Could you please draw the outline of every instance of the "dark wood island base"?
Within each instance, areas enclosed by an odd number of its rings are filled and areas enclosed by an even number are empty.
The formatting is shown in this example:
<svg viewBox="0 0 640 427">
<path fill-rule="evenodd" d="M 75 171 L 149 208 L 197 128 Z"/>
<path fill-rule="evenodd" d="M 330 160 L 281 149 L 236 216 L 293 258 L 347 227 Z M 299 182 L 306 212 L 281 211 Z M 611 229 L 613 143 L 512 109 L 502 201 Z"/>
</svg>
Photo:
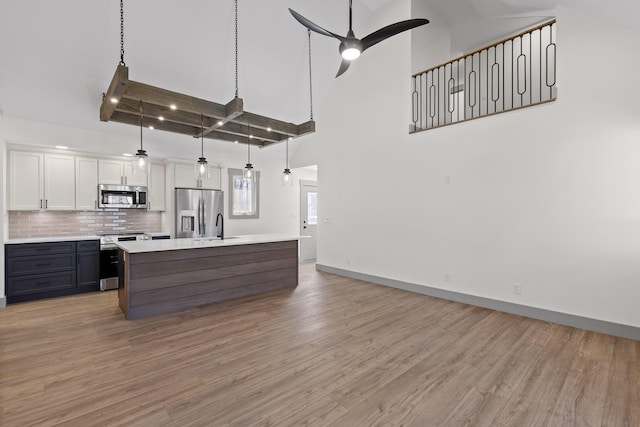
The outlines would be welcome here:
<svg viewBox="0 0 640 427">
<path fill-rule="evenodd" d="M 210 247 L 197 247 L 186 249 L 128 253 L 130 252 L 119 248 L 119 305 L 127 319 L 134 319 L 266 292 L 286 288 L 296 287 L 298 283 L 298 240 Z"/>
</svg>

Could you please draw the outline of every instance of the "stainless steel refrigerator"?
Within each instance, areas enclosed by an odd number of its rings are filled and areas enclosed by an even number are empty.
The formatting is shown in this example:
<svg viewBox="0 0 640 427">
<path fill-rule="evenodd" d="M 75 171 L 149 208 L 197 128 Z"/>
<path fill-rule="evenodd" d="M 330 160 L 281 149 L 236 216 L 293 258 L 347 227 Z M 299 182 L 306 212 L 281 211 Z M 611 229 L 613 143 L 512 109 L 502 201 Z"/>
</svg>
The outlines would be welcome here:
<svg viewBox="0 0 640 427">
<path fill-rule="evenodd" d="M 222 232 L 222 221 L 219 221 L 219 226 L 216 227 L 216 221 L 218 214 L 222 214 L 224 201 L 223 195 L 223 191 L 219 190 L 193 189 L 185 188 L 175 188 L 176 212 L 176 227 L 175 238 L 210 237 L 214 238 L 220 236 Z"/>
</svg>

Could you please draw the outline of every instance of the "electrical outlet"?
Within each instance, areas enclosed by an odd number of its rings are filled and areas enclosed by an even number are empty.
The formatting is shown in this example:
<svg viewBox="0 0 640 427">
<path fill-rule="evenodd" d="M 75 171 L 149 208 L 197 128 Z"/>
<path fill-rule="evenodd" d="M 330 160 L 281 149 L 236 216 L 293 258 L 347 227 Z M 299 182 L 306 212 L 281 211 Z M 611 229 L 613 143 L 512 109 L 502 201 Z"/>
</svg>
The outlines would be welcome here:
<svg viewBox="0 0 640 427">
<path fill-rule="evenodd" d="M 444 281 L 448 283 L 452 282 L 452 273 L 445 273 L 444 276 Z"/>
<path fill-rule="evenodd" d="M 452 182 L 451 176 L 447 176 L 449 175 L 445 176 L 444 180 L 445 184 L 451 184 Z"/>
<path fill-rule="evenodd" d="M 512 290 L 513 294 L 520 295 L 522 292 L 522 285 L 517 283 L 514 283 L 512 286 Z"/>
</svg>

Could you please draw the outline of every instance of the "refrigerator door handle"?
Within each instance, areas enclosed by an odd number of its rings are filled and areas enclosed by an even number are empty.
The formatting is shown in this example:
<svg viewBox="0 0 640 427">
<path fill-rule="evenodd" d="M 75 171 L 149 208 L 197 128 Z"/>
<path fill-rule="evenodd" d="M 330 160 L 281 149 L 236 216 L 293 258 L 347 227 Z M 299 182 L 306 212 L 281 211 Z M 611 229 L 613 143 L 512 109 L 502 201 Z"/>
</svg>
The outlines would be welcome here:
<svg viewBox="0 0 640 427">
<path fill-rule="evenodd" d="M 204 199 L 202 199 L 202 237 L 206 237 L 207 233 L 207 224 L 205 221 L 206 212 L 204 203 Z"/>
<path fill-rule="evenodd" d="M 197 228 L 196 232 L 198 238 L 199 237 L 201 236 L 201 211 L 200 200 L 198 200 L 197 211 Z"/>
</svg>

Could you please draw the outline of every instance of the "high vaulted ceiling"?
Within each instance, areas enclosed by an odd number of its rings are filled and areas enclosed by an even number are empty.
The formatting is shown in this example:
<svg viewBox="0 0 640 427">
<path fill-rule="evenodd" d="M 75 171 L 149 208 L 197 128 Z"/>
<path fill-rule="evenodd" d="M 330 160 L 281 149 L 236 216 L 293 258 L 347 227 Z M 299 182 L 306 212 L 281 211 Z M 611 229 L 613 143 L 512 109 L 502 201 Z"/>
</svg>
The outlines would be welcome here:
<svg viewBox="0 0 640 427">
<path fill-rule="evenodd" d="M 120 31 L 119 0 L 38 0 L 22 1 L 0 0 L 0 114 L 8 117 L 127 135 L 136 134 L 129 125 L 100 122 L 99 115 L 102 93 L 106 91 L 119 61 Z M 129 69 L 129 77 L 133 80 L 224 104 L 233 99 L 235 91 L 234 60 L 234 13 L 232 0 L 185 0 L 180 2 L 163 0 L 125 0 L 125 61 Z M 310 119 L 307 30 L 292 18 L 287 9 L 291 8 L 331 31 L 342 34 L 347 31 L 347 0 L 239 0 L 239 95 L 244 101 L 244 110 L 294 123 L 302 123 Z M 559 5 L 579 8 L 637 30 L 638 3 L 630 0 L 601 1 L 595 0 L 412 0 L 425 2 L 453 29 L 452 54 L 468 50 L 553 14 L 550 10 Z M 318 108 L 333 82 L 339 63 L 336 40 L 313 33 L 312 40 L 314 107 Z M 371 13 L 387 4 L 390 0 L 354 0 L 354 31 L 361 36 Z M 160 144 L 175 144 L 176 138 L 171 133 L 158 132 L 149 138 Z M 217 142 L 222 150 L 231 143 Z"/>
</svg>

